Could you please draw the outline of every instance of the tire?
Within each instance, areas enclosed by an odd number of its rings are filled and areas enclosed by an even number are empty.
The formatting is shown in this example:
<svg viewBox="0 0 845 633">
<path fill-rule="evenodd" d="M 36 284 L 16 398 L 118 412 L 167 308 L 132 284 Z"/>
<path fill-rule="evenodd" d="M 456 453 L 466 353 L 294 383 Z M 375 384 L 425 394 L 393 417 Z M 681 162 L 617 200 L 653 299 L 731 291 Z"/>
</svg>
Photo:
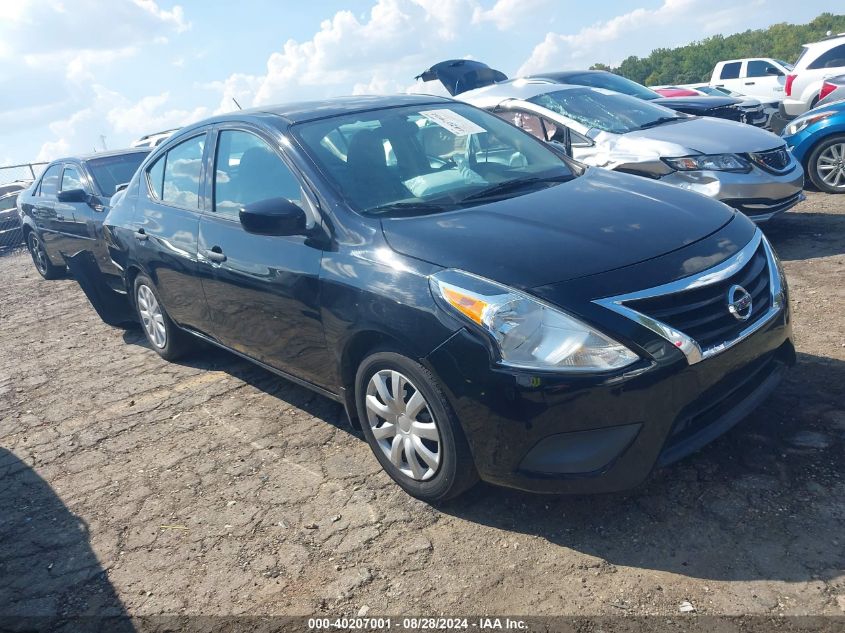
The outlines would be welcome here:
<svg viewBox="0 0 845 633">
<path fill-rule="evenodd" d="M 35 230 L 30 230 L 27 236 L 26 243 L 36 269 L 43 278 L 49 280 L 60 278 L 65 274 L 65 267 L 55 266 L 50 260 L 47 254 L 42 241 Z"/>
<path fill-rule="evenodd" d="M 807 173 L 813 183 L 819 190 L 831 193 L 845 193 L 845 135 L 840 134 L 829 137 L 820 142 L 812 151 L 807 160 Z"/>
<path fill-rule="evenodd" d="M 172 361 L 184 356 L 191 346 L 191 335 L 180 329 L 169 317 L 150 278 L 143 274 L 138 274 L 134 281 L 133 292 L 133 300 L 138 316 L 141 327 L 150 346 L 165 360 Z"/>
<path fill-rule="evenodd" d="M 376 351 L 362 361 L 356 374 L 355 387 L 356 405 L 363 432 L 374 454 L 387 474 L 409 494 L 426 502 L 438 502 L 455 498 L 473 486 L 479 478 L 462 428 L 437 379 L 418 362 L 393 351 Z M 393 398 L 397 384 L 402 394 L 402 402 L 396 402 Z"/>
</svg>

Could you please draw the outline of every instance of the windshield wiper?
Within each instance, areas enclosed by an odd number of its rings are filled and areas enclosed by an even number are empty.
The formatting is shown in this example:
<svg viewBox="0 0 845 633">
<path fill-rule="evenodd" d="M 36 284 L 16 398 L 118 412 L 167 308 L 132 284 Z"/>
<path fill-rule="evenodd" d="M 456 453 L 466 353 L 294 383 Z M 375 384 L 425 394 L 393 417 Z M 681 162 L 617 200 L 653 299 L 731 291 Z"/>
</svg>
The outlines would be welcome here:
<svg viewBox="0 0 845 633">
<path fill-rule="evenodd" d="M 646 129 L 664 124 L 670 122 L 684 119 L 685 117 L 671 116 L 673 117 L 661 117 L 657 119 L 643 124 L 639 126 L 639 130 Z"/>
<path fill-rule="evenodd" d="M 451 205 L 448 203 L 437 203 L 420 201 L 416 202 L 412 201 L 407 201 L 403 202 L 397 202 L 389 203 L 370 208 L 365 211 L 369 214 L 379 214 L 399 211 L 412 213 L 417 212 L 438 212 L 447 210 Z"/>
<path fill-rule="evenodd" d="M 460 202 L 463 202 L 492 197 L 512 191 L 520 189 L 530 185 L 549 182 L 565 182 L 572 179 L 574 176 L 570 174 L 561 174 L 556 176 L 534 177 L 526 178 L 507 181 L 495 184 L 473 193 L 461 199 Z"/>
</svg>

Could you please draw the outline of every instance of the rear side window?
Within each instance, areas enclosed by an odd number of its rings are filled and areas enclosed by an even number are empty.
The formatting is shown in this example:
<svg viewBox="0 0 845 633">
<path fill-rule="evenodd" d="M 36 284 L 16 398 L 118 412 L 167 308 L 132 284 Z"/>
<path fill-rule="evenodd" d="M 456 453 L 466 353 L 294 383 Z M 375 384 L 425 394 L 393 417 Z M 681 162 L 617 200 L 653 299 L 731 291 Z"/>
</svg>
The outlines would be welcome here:
<svg viewBox="0 0 845 633">
<path fill-rule="evenodd" d="M 82 178 L 77 168 L 72 166 L 67 166 L 62 174 L 61 191 L 65 191 L 75 189 L 85 189 Z"/>
<path fill-rule="evenodd" d="M 768 72 L 768 68 L 774 68 L 778 71 L 776 76 L 782 76 L 783 74 L 778 68 L 763 60 L 750 60 L 747 65 L 747 77 L 763 77 L 770 76 Z"/>
<path fill-rule="evenodd" d="M 299 181 L 283 161 L 265 141 L 252 133 L 236 130 L 225 130 L 220 132 L 215 163 L 214 194 L 214 211 L 228 217 L 237 218 L 241 208 L 250 203 L 276 198 L 284 198 L 300 204 L 303 197 Z"/>
<path fill-rule="evenodd" d="M 0 196 L 0 212 L 10 210 L 16 208 L 16 204 L 19 193 L 18 192 L 10 194 L 4 196 Z"/>
<path fill-rule="evenodd" d="M 147 175 L 153 195 L 163 202 L 193 210 L 199 208 L 199 192 L 203 153 L 206 135 L 203 134 L 187 140 L 175 146 L 154 162 L 152 166 L 147 169 Z"/>
<path fill-rule="evenodd" d="M 807 69 L 817 69 L 841 67 L 845 67 L 845 44 L 841 44 L 829 50 L 822 54 L 815 60 L 808 65 Z"/>
<path fill-rule="evenodd" d="M 54 195 L 58 192 L 59 181 L 61 173 L 61 165 L 56 164 L 50 167 L 45 173 L 41 182 L 39 195 L 44 196 L 49 196 Z"/>
<path fill-rule="evenodd" d="M 731 62 L 725 64 L 722 69 L 720 76 L 721 79 L 734 79 L 739 78 L 741 65 L 741 62 Z"/>
</svg>

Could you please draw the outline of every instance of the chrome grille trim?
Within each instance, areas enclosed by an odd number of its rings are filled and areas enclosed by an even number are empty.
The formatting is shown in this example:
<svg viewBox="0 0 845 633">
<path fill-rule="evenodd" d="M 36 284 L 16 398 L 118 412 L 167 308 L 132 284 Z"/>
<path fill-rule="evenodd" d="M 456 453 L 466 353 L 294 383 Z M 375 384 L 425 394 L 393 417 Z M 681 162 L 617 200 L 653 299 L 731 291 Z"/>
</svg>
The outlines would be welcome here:
<svg viewBox="0 0 845 633">
<path fill-rule="evenodd" d="M 593 303 L 600 305 L 642 325 L 660 336 L 682 351 L 686 357 L 688 364 L 692 365 L 714 356 L 734 346 L 750 336 L 774 319 L 784 308 L 785 300 L 781 278 L 774 254 L 768 241 L 758 228 L 751 241 L 737 253 L 722 263 L 699 274 L 655 287 L 621 295 L 594 300 Z M 734 338 L 714 346 L 704 349 L 690 336 L 652 317 L 626 306 L 625 302 L 672 294 L 713 284 L 728 278 L 745 266 L 754 255 L 762 242 L 768 266 L 771 304 L 767 312 L 743 330 Z"/>
</svg>

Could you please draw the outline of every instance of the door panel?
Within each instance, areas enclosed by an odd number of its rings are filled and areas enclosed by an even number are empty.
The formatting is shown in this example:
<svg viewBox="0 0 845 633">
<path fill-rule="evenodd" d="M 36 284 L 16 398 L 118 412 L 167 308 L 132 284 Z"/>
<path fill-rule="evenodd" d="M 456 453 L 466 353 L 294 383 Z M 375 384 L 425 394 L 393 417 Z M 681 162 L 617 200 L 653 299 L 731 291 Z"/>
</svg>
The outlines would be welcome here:
<svg viewBox="0 0 845 633">
<path fill-rule="evenodd" d="M 285 198 L 310 209 L 298 178 L 272 146 L 257 134 L 244 130 L 221 130 L 217 136 L 212 185 L 212 210 L 200 219 L 199 264 L 203 272 L 203 286 L 213 325 L 213 336 L 223 344 L 269 365 L 327 387 L 327 367 L 331 361 L 325 343 L 319 307 L 319 279 L 322 251 L 311 244 L 306 236 L 269 236 L 246 233 L 238 218 L 239 209 L 251 203 L 276 198 Z M 309 213 L 309 224 L 314 225 L 315 216 Z"/>
<path fill-rule="evenodd" d="M 330 361 L 325 343 L 319 309 L 319 276 L 322 253 L 319 249 L 306 245 L 306 238 L 253 235 L 245 232 L 239 223 L 226 218 L 203 215 L 200 221 L 199 264 L 203 269 L 203 286 L 213 325 L 212 336 L 223 344 L 269 365 L 325 386 L 326 370 Z M 225 261 L 216 262 L 209 258 L 209 252 L 218 252 L 225 256 Z"/>
<path fill-rule="evenodd" d="M 81 250 L 91 250 L 96 236 L 91 227 L 94 217 L 94 210 L 88 202 L 62 202 L 57 200 L 55 204 L 56 216 L 59 223 L 59 230 L 62 234 L 61 241 L 61 251 L 69 255 L 74 254 Z M 59 192 L 74 189 L 84 189 L 90 196 L 90 190 L 76 166 L 66 165 L 63 171 L 60 183 Z"/>
<path fill-rule="evenodd" d="M 136 209 L 134 242 L 136 260 L 154 281 L 165 309 L 178 324 L 204 332 L 211 330 L 197 263 L 197 241 L 199 226 L 199 194 L 202 177 L 202 166 L 205 138 L 204 134 L 176 145 L 168 153 L 161 156 L 143 175 Z"/>
<path fill-rule="evenodd" d="M 42 242 L 48 256 L 53 263 L 59 265 L 64 263 L 60 253 L 62 245 L 61 221 L 58 219 L 56 209 L 56 197 L 62 170 L 62 164 L 56 164 L 49 167 L 42 178 L 37 194 L 33 199 L 33 218 L 41 233 Z"/>
</svg>

